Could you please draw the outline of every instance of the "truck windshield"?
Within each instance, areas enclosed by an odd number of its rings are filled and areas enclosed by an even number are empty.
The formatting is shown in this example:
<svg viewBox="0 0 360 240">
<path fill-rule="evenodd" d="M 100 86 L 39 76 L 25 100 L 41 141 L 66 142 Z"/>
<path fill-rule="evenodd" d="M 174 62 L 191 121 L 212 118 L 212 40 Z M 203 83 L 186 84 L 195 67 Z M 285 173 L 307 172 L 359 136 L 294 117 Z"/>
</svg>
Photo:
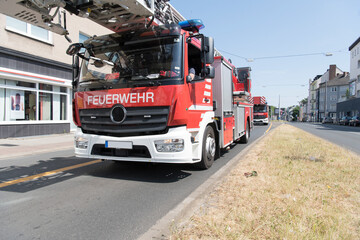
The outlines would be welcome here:
<svg viewBox="0 0 360 240">
<path fill-rule="evenodd" d="M 254 112 L 257 113 L 265 113 L 267 112 L 267 108 L 266 105 L 254 105 Z"/>
<path fill-rule="evenodd" d="M 81 73 L 79 81 L 79 91 L 86 91 L 116 88 L 120 88 L 143 87 L 165 85 L 180 83 L 183 78 L 181 35 L 140 38 L 142 37 L 133 38 L 129 41 L 124 41 L 121 39 L 114 39 L 114 35 L 109 35 L 109 38 L 91 42 L 94 46 L 86 51 L 84 55 L 85 59 L 82 64 Z"/>
</svg>

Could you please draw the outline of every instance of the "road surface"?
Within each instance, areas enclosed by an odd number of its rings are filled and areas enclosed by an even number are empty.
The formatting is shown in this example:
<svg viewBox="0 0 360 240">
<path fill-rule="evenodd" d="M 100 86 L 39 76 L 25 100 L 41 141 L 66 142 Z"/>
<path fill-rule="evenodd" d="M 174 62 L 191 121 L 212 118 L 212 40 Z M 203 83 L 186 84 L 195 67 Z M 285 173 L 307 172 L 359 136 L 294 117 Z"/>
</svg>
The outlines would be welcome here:
<svg viewBox="0 0 360 240">
<path fill-rule="evenodd" d="M 294 123 L 290 122 L 291 125 L 299 128 L 317 136 L 327 140 L 336 144 L 340 146 L 348 149 L 356 153 L 360 154 L 360 127 L 348 126 L 339 125 L 331 124 L 309 123 L 305 123 L 297 122 Z"/>
</svg>

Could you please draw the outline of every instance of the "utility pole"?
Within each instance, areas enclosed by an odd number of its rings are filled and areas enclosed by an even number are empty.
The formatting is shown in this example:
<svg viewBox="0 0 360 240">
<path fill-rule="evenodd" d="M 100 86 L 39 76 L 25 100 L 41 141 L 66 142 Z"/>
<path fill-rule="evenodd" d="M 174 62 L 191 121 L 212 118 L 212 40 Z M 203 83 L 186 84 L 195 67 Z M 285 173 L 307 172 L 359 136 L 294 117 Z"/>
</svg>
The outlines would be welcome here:
<svg viewBox="0 0 360 240">
<path fill-rule="evenodd" d="M 325 102 L 324 107 L 324 118 L 326 118 L 327 103 L 327 81 L 325 81 L 325 99 L 324 104 Z"/>
</svg>

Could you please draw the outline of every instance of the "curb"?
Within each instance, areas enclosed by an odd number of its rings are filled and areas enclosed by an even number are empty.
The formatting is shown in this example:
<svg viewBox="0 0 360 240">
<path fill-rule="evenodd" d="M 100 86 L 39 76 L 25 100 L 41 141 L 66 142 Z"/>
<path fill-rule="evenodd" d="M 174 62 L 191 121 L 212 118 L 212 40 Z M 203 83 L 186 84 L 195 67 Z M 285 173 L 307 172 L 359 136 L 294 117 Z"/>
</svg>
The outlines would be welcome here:
<svg viewBox="0 0 360 240">
<path fill-rule="evenodd" d="M 240 152 L 224 166 L 220 169 L 207 180 L 196 189 L 187 197 L 173 209 L 160 219 L 146 232 L 137 239 L 140 240 L 146 240 L 153 239 L 160 240 L 169 239 L 169 235 L 171 234 L 171 228 L 175 223 L 189 219 L 197 209 L 199 209 L 204 203 L 206 199 L 205 196 L 207 195 L 215 189 L 221 181 L 219 181 L 230 173 L 229 169 L 237 164 L 245 156 L 244 152 L 250 151 L 253 147 L 267 135 L 265 132 L 264 135 L 261 136 L 252 143 L 246 147 Z"/>
</svg>

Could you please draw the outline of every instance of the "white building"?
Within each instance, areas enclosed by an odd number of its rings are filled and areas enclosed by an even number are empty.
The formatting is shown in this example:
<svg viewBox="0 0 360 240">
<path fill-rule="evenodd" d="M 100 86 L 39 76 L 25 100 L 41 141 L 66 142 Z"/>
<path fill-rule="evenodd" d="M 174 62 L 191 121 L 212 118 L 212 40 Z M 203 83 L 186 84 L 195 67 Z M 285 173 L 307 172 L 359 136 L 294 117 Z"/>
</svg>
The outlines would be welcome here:
<svg viewBox="0 0 360 240">
<path fill-rule="evenodd" d="M 16 137 L 49 134 L 69 132 L 72 125 L 72 96 L 71 92 L 72 80 L 72 58 L 64 53 L 70 44 L 64 37 L 16 19 L 0 14 L 0 34 L 1 38 L 0 47 L 0 138 Z M 74 42 L 80 42 L 92 35 L 100 35 L 110 33 L 109 30 L 87 19 L 68 14 L 67 18 L 69 35 L 70 39 Z"/>
<path fill-rule="evenodd" d="M 339 88 L 334 86 L 333 88 L 329 88 L 328 85 L 329 81 L 333 80 L 335 78 L 344 74 L 345 73 L 334 64 L 333 64 L 331 65 L 330 65 L 328 70 L 319 78 L 319 92 L 317 102 L 318 102 L 317 106 L 318 114 L 318 120 L 321 121 L 326 117 L 336 117 L 336 102 L 338 101 L 339 97 L 337 97 L 332 99 L 328 98 L 334 94 L 334 93 L 339 91 Z M 346 83 L 346 86 L 348 86 L 348 83 Z M 329 104 L 331 103 L 332 105 Z"/>
<path fill-rule="evenodd" d="M 360 96 L 360 37 L 349 47 L 350 55 L 350 96 L 359 98 Z"/>
</svg>

